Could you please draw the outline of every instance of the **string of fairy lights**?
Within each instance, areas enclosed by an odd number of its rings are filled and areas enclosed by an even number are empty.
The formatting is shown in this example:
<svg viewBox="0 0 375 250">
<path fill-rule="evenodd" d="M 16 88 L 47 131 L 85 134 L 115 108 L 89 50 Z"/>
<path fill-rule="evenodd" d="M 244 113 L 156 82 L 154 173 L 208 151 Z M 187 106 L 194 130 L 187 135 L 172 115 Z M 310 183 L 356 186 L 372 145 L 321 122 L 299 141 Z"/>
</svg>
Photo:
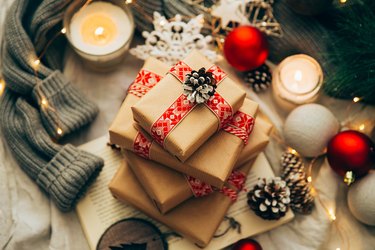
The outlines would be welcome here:
<svg viewBox="0 0 375 250">
<path fill-rule="evenodd" d="M 56 109 L 47 99 L 40 90 L 41 81 L 38 77 L 38 70 L 42 59 L 51 44 L 60 36 L 66 34 L 67 30 L 64 26 L 60 31 L 55 34 L 47 43 L 42 52 L 37 57 L 30 61 L 30 64 L 34 70 L 34 74 L 37 80 L 36 85 L 37 92 L 40 98 L 40 108 L 54 113 L 56 118 L 56 132 L 58 136 L 62 136 L 64 132 L 61 127 L 61 122 Z M 350 242 L 347 238 L 345 233 L 342 228 L 337 222 L 338 220 L 334 209 L 328 206 L 323 200 L 320 196 L 318 190 L 314 186 L 315 180 L 313 177 L 312 170 L 318 158 L 313 158 L 310 162 L 307 171 L 307 181 L 311 183 L 312 189 L 312 194 L 315 196 L 327 215 L 330 220 L 335 226 L 343 244 L 341 247 L 343 247 L 346 242 L 347 246 L 346 249 L 350 250 Z M 131 4 L 138 11 L 142 13 L 143 11 L 141 7 L 137 4 L 135 0 L 124 0 L 126 4 Z M 348 105 L 347 112 L 349 114 L 353 105 L 360 102 L 363 99 L 360 97 L 354 97 L 350 105 Z M 0 96 L 2 95 L 6 87 L 6 83 L 4 79 L 0 78 Z M 283 140 L 277 135 L 272 137 L 281 144 L 287 146 Z M 364 131 L 366 127 L 366 123 L 361 123 L 356 129 L 360 131 Z M 341 126 L 346 126 L 350 127 L 352 118 L 347 120 L 343 122 Z M 289 152 L 299 155 L 298 154 L 295 149 L 288 148 Z M 83 8 L 94 0 L 87 0 L 85 4 L 81 7 Z M 337 0 L 341 4 L 345 4 L 349 1 L 345 0 Z M 144 12 L 145 18 L 150 18 L 148 14 Z M 341 250 L 341 248 L 337 246 L 336 250 Z M 99 30 L 97 35 L 101 35 Z"/>
</svg>

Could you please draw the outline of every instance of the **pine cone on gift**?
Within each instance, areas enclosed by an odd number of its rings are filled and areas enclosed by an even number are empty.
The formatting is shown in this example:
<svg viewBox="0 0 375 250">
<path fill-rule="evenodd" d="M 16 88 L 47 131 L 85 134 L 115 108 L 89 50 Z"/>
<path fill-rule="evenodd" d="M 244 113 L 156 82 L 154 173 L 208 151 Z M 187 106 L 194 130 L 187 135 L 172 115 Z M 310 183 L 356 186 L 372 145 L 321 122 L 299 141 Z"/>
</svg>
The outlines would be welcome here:
<svg viewBox="0 0 375 250">
<path fill-rule="evenodd" d="M 291 200 L 290 205 L 292 210 L 299 213 L 304 214 L 308 214 L 312 211 L 314 204 L 314 199 L 311 193 L 311 184 L 308 182 L 306 174 L 304 170 L 304 165 L 301 158 L 297 154 L 289 152 L 284 152 L 281 157 L 281 163 L 283 168 L 283 172 L 282 177 L 286 182 L 290 190 L 290 198 Z"/>
<path fill-rule="evenodd" d="M 298 172 L 296 173 L 292 173 L 288 175 L 285 179 L 290 190 L 290 197 L 291 201 L 290 206 L 293 211 L 303 214 L 311 214 L 314 204 L 314 198 L 311 194 L 311 185 L 307 180 L 305 172 Z"/>
<path fill-rule="evenodd" d="M 281 163 L 283 171 L 282 178 L 285 179 L 285 177 L 291 173 L 295 173 L 299 172 L 304 171 L 304 167 L 303 163 L 301 159 L 297 154 L 289 152 L 284 152 L 281 157 Z"/>
<path fill-rule="evenodd" d="M 271 85 L 272 79 L 272 75 L 269 68 L 266 64 L 264 64 L 259 67 L 253 70 L 246 72 L 244 76 L 244 80 L 245 82 L 250 84 L 254 91 L 255 92 L 260 92 L 267 89 Z"/>
<path fill-rule="evenodd" d="M 190 73 L 186 74 L 186 79 L 183 85 L 184 90 L 184 94 L 186 95 L 188 100 L 193 103 L 203 103 L 207 101 L 210 97 L 214 95 L 216 88 L 216 81 L 213 76 L 212 72 L 206 72 L 205 67 L 198 70 L 198 71 L 194 70 Z"/>
<path fill-rule="evenodd" d="M 277 220 L 284 216 L 287 212 L 289 208 L 290 198 L 290 193 L 289 189 L 286 184 L 286 182 L 279 177 L 267 179 L 259 179 L 257 184 L 254 187 L 247 195 L 248 200 L 248 204 L 253 211 L 259 216 L 264 219 L 269 220 Z"/>
</svg>

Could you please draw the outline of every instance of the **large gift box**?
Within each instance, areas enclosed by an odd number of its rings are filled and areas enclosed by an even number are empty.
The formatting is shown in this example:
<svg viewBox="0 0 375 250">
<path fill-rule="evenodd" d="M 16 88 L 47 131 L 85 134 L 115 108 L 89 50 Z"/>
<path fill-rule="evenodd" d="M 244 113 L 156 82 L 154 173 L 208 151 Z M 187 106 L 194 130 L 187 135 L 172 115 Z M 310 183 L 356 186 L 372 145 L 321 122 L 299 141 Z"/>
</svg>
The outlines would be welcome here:
<svg viewBox="0 0 375 250">
<path fill-rule="evenodd" d="M 224 217 L 232 202 L 229 197 L 218 192 L 212 194 L 198 199 L 190 199 L 179 206 L 175 209 L 164 215 L 159 212 L 142 188 L 141 184 L 137 180 L 128 164 L 124 161 L 122 165 L 110 183 L 109 188 L 114 197 L 132 205 L 143 212 L 150 217 L 166 225 L 173 230 L 187 238 L 202 247 L 208 244 Z M 247 176 L 253 162 L 246 164 L 238 170 Z"/>
<path fill-rule="evenodd" d="M 132 106 L 134 120 L 138 122 L 141 127 L 151 135 L 156 142 L 182 162 L 186 161 L 190 156 L 216 132 L 227 124 L 242 105 L 246 94 L 239 86 L 228 77 L 226 73 L 217 66 L 212 64 L 202 55 L 197 51 L 192 51 L 184 60 L 179 62 L 170 69 L 165 77 L 155 86 L 138 102 Z"/>
<path fill-rule="evenodd" d="M 262 148 L 268 141 L 268 137 L 263 134 L 256 136 L 249 136 L 254 124 L 254 117 L 257 111 L 258 105 L 246 98 L 242 108 L 245 112 L 237 112 L 233 120 L 220 131 L 213 136 L 192 155 L 189 159 L 182 163 L 177 159 L 166 151 L 147 134 L 134 125 L 131 114 L 131 107 L 135 104 L 162 79 L 162 75 L 166 73 L 168 69 L 164 64 L 153 58 L 151 58 L 146 61 L 144 66 L 137 76 L 135 80 L 129 88 L 127 96 L 118 114 L 112 124 L 109 130 L 110 138 L 110 142 L 126 149 L 132 151 L 145 158 L 155 161 L 172 168 L 178 171 L 202 180 L 211 185 L 221 188 L 229 175 L 238 158 L 243 159 L 239 162 L 242 164 L 248 160 L 251 153 L 257 152 L 257 148 Z M 269 130 L 269 125 L 261 122 L 264 126 L 264 130 Z M 241 152 L 246 155 L 242 156 Z"/>
<path fill-rule="evenodd" d="M 146 192 L 162 214 L 167 212 L 192 196 L 199 197 L 210 194 L 214 191 L 218 191 L 226 194 L 223 188 L 216 188 L 203 182 L 198 179 L 186 175 L 152 161 L 147 160 L 135 154 L 125 150 L 125 156 L 138 180 L 139 180 Z M 269 139 L 268 134 L 270 130 L 270 124 L 261 119 L 258 118 L 251 136 L 248 149 L 242 151 L 239 161 L 236 165 L 237 168 L 256 156 L 259 153 L 265 149 Z M 233 186 L 233 182 L 238 176 L 236 171 L 232 171 L 229 178 L 229 183 L 228 180 L 226 185 Z M 239 189 L 242 187 L 234 187 Z"/>
</svg>

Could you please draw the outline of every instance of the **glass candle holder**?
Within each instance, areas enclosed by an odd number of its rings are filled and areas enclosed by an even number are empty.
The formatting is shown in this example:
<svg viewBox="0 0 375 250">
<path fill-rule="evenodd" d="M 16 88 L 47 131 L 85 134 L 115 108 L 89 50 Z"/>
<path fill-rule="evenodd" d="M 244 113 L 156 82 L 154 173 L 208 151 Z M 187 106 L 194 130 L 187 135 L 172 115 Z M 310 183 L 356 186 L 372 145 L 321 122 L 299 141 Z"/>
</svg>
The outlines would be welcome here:
<svg viewBox="0 0 375 250">
<path fill-rule="evenodd" d="M 133 37 L 135 27 L 133 17 L 131 12 L 124 0 L 93 1 L 89 2 L 84 0 L 73 1 L 67 9 L 64 18 L 64 27 L 66 30 L 66 37 L 76 53 L 83 59 L 88 66 L 96 70 L 103 71 L 107 71 L 113 68 L 123 60 L 125 54 L 128 50 Z"/>
<path fill-rule="evenodd" d="M 323 82 L 323 72 L 321 67 L 315 59 L 307 55 L 302 54 L 298 54 L 286 58 L 277 66 L 273 72 L 273 81 L 272 79 L 273 95 L 275 100 L 278 105 L 286 110 L 291 110 L 299 105 L 314 102 L 318 99 L 318 94 Z"/>
</svg>

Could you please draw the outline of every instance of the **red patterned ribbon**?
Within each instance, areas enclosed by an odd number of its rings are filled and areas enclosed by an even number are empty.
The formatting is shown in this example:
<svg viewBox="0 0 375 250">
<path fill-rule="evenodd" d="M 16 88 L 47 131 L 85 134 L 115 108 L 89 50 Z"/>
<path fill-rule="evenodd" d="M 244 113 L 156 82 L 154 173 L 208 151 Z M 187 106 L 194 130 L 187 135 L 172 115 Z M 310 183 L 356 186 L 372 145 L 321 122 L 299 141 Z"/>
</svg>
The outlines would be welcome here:
<svg viewBox="0 0 375 250">
<path fill-rule="evenodd" d="M 140 98 L 142 97 L 159 82 L 162 78 L 163 77 L 159 75 L 144 69 L 142 69 L 137 75 L 137 76 L 133 83 L 129 86 L 128 91 L 129 94 L 132 94 Z"/>
<path fill-rule="evenodd" d="M 246 179 L 246 175 L 238 170 L 234 170 L 231 174 L 228 180 L 229 184 L 234 186 L 237 190 L 232 189 L 226 186 L 225 186 L 220 189 L 218 189 L 195 178 L 190 176 L 186 176 L 186 178 L 193 193 L 195 197 L 200 197 L 208 195 L 215 191 L 220 191 L 218 192 L 222 193 L 227 196 L 233 201 L 237 200 L 238 196 L 238 193 L 243 190 Z"/>
<path fill-rule="evenodd" d="M 182 119 L 197 105 L 189 102 L 184 94 L 181 94 L 177 99 L 161 116 L 151 127 L 150 133 L 157 143 L 163 146 L 165 138 Z M 233 113 L 232 107 L 226 101 L 219 93 L 216 92 L 205 104 L 218 118 L 220 123 L 219 128 L 221 128 L 232 119 Z M 181 61 L 171 68 L 169 72 L 182 82 L 184 81 L 186 74 L 191 72 L 192 68 L 183 62 Z M 218 66 L 214 65 L 207 70 L 208 72 L 212 72 L 213 76 L 217 81 L 217 85 L 221 83 L 223 79 L 227 76 L 225 72 L 221 70 Z"/>
<path fill-rule="evenodd" d="M 152 143 L 152 142 L 147 139 L 142 133 L 138 132 L 133 144 L 133 149 L 136 154 L 146 159 L 149 159 L 150 157 L 150 150 Z"/>
<path fill-rule="evenodd" d="M 213 192 L 214 190 L 212 186 L 201 181 L 191 176 L 186 176 L 186 178 L 195 197 L 202 197 L 207 195 Z"/>
<path fill-rule="evenodd" d="M 225 126 L 224 125 L 223 130 L 236 136 L 243 140 L 245 145 L 247 145 L 249 137 L 253 129 L 255 123 L 255 119 L 251 116 L 247 114 L 240 111 L 237 111 L 230 122 Z"/>
</svg>

